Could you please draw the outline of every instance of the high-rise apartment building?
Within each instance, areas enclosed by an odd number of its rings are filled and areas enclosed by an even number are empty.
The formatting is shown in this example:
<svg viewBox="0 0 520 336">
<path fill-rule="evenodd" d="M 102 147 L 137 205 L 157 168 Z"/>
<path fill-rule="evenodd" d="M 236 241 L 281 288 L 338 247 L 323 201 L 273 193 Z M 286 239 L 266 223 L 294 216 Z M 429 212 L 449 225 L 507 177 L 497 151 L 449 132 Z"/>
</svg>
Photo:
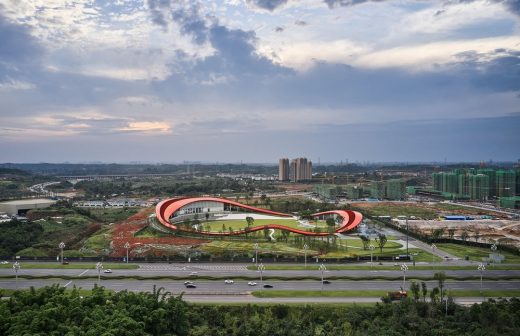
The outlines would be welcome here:
<svg viewBox="0 0 520 336">
<path fill-rule="evenodd" d="M 490 168 L 486 169 L 480 169 L 478 170 L 478 174 L 483 174 L 488 176 L 489 180 L 489 196 L 492 197 L 496 196 L 496 171 L 493 169 L 488 169 Z"/>
<path fill-rule="evenodd" d="M 480 174 L 476 175 L 469 175 L 469 193 L 470 199 L 475 200 L 486 200 L 489 196 L 489 177 L 484 174 Z"/>
<path fill-rule="evenodd" d="M 288 163 L 288 158 L 287 163 L 289 167 L 289 176 L 290 180 L 294 182 L 308 180 L 312 180 L 312 162 L 306 158 L 299 158 L 291 160 L 290 165 Z M 279 168 L 279 180 L 280 178 L 280 174 L 281 170 L 282 160 L 287 160 L 285 159 L 280 159 Z"/>
<path fill-rule="evenodd" d="M 516 176 L 515 171 L 511 170 L 497 170 L 496 173 L 496 179 L 497 197 L 511 197 L 515 195 L 516 191 Z"/>
<path fill-rule="evenodd" d="M 281 158 L 279 161 L 279 173 L 278 180 L 281 181 L 288 181 L 290 178 L 289 159 L 287 158 Z"/>
</svg>

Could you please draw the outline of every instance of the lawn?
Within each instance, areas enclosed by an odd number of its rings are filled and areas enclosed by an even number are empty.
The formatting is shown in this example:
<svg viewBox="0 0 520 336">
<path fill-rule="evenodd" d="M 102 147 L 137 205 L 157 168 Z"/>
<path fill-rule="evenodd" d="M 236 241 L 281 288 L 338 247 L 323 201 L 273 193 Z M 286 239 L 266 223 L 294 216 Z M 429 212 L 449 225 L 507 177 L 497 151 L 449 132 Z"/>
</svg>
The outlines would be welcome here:
<svg viewBox="0 0 520 336">
<path fill-rule="evenodd" d="M 374 249 L 372 256 L 375 262 L 377 256 L 396 256 L 406 254 L 406 250 L 401 248 L 403 245 L 393 242 L 389 242 L 383 249 L 382 254 L 378 248 Z M 339 258 L 357 256 L 370 256 L 370 250 L 357 249 L 351 248 L 350 243 L 347 251 L 330 252 L 321 257 L 328 258 Z M 423 250 L 415 248 L 409 248 L 409 253 L 412 254 L 417 253 L 413 257 L 416 262 L 432 262 L 432 254 Z M 435 256 L 434 255 L 433 260 L 437 262 L 442 261 L 442 258 Z"/>
<path fill-rule="evenodd" d="M 376 271 L 385 270 L 400 270 L 400 266 L 395 266 L 386 264 L 382 265 L 375 263 L 371 266 L 366 264 L 338 265 L 326 265 L 328 271 L 337 270 L 372 270 Z M 417 265 L 415 266 L 409 266 L 409 270 L 436 270 L 434 271 L 443 270 L 475 270 L 476 266 L 457 266 L 439 265 L 433 266 Z M 307 270 L 314 271 L 319 270 L 319 265 L 313 264 L 310 261 L 306 269 L 304 265 L 265 265 L 265 270 Z M 520 266 L 507 266 L 503 265 L 499 266 L 495 265 L 496 266 L 489 266 L 489 269 L 498 270 L 520 270 Z M 247 270 L 256 270 L 257 266 L 247 266 Z"/>
<path fill-rule="evenodd" d="M 94 235 L 88 238 L 85 243 L 84 246 L 85 249 L 93 251 L 97 251 L 108 250 L 110 247 L 111 236 L 109 227 L 105 227 L 99 231 Z"/>
<path fill-rule="evenodd" d="M 126 219 L 131 216 L 137 213 L 139 209 L 135 208 L 106 208 L 102 209 L 88 209 L 89 217 L 97 221 L 107 223 L 111 223 L 120 221 Z"/>
<path fill-rule="evenodd" d="M 435 244 L 438 248 L 446 252 L 454 255 L 461 258 L 469 257 L 469 260 L 476 261 L 482 261 L 482 258 L 488 258 L 491 251 L 490 249 L 456 244 Z M 520 256 L 508 252 L 500 251 L 500 246 L 497 252 L 505 256 L 504 263 L 520 263 Z"/>
<path fill-rule="evenodd" d="M 214 221 L 206 221 L 202 223 L 203 227 L 205 228 L 209 225 L 212 232 L 227 231 L 231 228 L 235 231 L 242 230 L 246 228 L 247 224 L 245 220 L 218 220 Z M 311 228 L 301 226 L 299 222 L 291 218 L 286 219 L 256 219 L 251 227 L 263 226 L 270 224 L 278 224 L 293 228 L 304 229 L 309 229 Z"/>
<path fill-rule="evenodd" d="M 54 263 L 32 263 L 20 262 L 21 268 L 24 269 L 95 269 L 96 262 L 89 263 L 81 262 L 76 263 L 72 262 L 69 264 L 63 265 L 58 262 Z M 136 264 L 115 263 L 103 263 L 103 267 L 106 269 L 136 269 L 140 267 Z M 8 264 L 1 264 L 0 268 L 12 268 L 12 264 L 10 263 Z"/>
<path fill-rule="evenodd" d="M 435 219 L 438 215 L 436 211 L 427 207 L 404 203 L 403 204 L 397 203 L 386 203 L 354 203 L 352 207 L 353 210 L 359 210 L 363 213 L 366 212 L 374 216 L 390 216 L 394 217 L 401 216 L 414 216 L 418 218 L 427 219 Z"/>
<path fill-rule="evenodd" d="M 201 250 L 214 254 L 223 254 L 229 251 L 247 253 L 252 257 L 254 253 L 254 241 L 249 242 L 239 241 L 213 241 L 203 246 Z M 259 242 L 259 256 L 265 253 L 286 255 L 291 256 L 304 256 L 305 250 L 291 246 L 283 242 Z M 353 239 L 340 241 L 344 245 L 345 243 L 349 246 L 346 251 L 342 251 L 330 252 L 319 257 L 329 259 L 362 256 L 370 256 L 370 250 L 363 250 L 361 240 Z M 400 243 L 394 242 L 387 242 L 381 254 L 379 247 L 373 251 L 374 263 L 377 256 L 383 255 L 386 256 L 396 256 L 406 254 Z M 418 262 L 432 262 L 432 255 L 428 252 L 415 248 L 409 248 L 409 254 L 418 253 L 413 259 Z M 318 252 L 314 250 L 307 250 L 308 257 L 317 255 Z M 435 255 L 434 259 L 436 262 L 443 260 Z"/>
<path fill-rule="evenodd" d="M 225 241 L 214 241 L 202 246 L 202 250 L 213 254 L 221 254 L 227 251 L 242 252 L 248 252 L 252 257 L 254 254 L 254 246 L 255 242 L 247 242 Z M 296 247 L 291 247 L 284 243 L 259 242 L 259 251 L 258 249 L 259 256 L 263 253 L 279 254 L 290 255 L 304 255 L 305 251 Z M 309 255 L 311 253 L 309 250 Z"/>
</svg>

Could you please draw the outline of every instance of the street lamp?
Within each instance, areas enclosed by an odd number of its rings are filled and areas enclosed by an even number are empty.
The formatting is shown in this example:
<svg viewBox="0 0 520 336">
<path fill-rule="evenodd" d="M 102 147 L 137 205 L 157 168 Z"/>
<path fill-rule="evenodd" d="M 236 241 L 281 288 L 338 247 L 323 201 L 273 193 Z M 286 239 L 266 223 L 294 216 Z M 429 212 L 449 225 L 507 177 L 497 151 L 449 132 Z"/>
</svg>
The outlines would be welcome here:
<svg viewBox="0 0 520 336">
<path fill-rule="evenodd" d="M 409 232 L 408 219 L 408 215 L 406 218 L 406 253 L 409 258 L 409 245 L 408 243 L 409 239 Z"/>
<path fill-rule="evenodd" d="M 126 250 L 126 262 L 128 265 L 129 259 L 129 251 L 130 245 L 127 241 L 124 245 L 124 247 Z"/>
<path fill-rule="evenodd" d="M 375 248 L 375 246 L 371 244 L 372 245 L 369 245 L 370 252 L 371 258 L 371 270 L 373 267 L 373 251 Z"/>
<path fill-rule="evenodd" d="M 319 266 L 319 270 L 321 271 L 321 290 L 323 291 L 324 274 L 325 269 L 326 271 L 326 267 L 323 263 Z"/>
<path fill-rule="evenodd" d="M 437 249 L 437 246 L 435 244 L 431 244 L 432 252 L 432 267 L 434 267 L 435 250 Z"/>
<path fill-rule="evenodd" d="M 13 264 L 13 268 L 15 272 L 16 282 L 16 290 L 18 290 L 18 271 L 21 267 L 20 263 L 18 262 L 16 262 Z"/>
<path fill-rule="evenodd" d="M 100 275 L 101 271 L 103 268 L 103 264 L 100 262 L 99 261 L 96 265 L 96 270 L 98 270 L 98 283 L 100 283 Z"/>
<path fill-rule="evenodd" d="M 255 263 L 258 267 L 258 254 L 259 244 L 257 243 L 254 244 L 255 256 Z"/>
<path fill-rule="evenodd" d="M 405 286 L 406 272 L 408 270 L 408 266 L 406 264 L 402 264 L 401 266 L 401 270 L 403 273 L 403 281 L 402 288 L 403 292 L 405 290 Z"/>
<path fill-rule="evenodd" d="M 304 249 L 304 254 L 305 270 L 307 267 L 307 251 L 309 246 L 306 244 L 305 243 L 303 247 Z"/>
<path fill-rule="evenodd" d="M 482 263 L 480 263 L 477 268 L 478 271 L 480 271 L 480 293 L 482 293 L 482 285 L 483 275 L 483 271 L 486 269 L 484 264 Z"/>
<path fill-rule="evenodd" d="M 64 261 L 64 251 L 63 251 L 65 247 L 66 246 L 64 242 L 60 242 L 58 246 L 60 248 L 61 252 L 61 261 L 62 265 Z"/>
<path fill-rule="evenodd" d="M 263 285 L 263 271 L 265 270 L 265 266 L 263 264 L 259 264 L 261 265 L 258 265 L 258 271 L 260 271 L 261 275 L 260 279 L 262 287 Z"/>
</svg>

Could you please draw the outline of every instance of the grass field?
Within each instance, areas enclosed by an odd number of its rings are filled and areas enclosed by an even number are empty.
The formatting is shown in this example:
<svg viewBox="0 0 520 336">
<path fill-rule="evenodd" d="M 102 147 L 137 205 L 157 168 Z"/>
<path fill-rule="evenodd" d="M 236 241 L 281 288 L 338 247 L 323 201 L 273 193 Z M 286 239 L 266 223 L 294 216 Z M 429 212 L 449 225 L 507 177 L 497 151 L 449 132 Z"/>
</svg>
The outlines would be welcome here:
<svg viewBox="0 0 520 336">
<path fill-rule="evenodd" d="M 252 295 L 256 297 L 265 298 L 278 298 L 301 297 L 381 297 L 387 295 L 388 291 L 377 290 L 365 291 L 332 291 L 326 290 L 322 291 L 284 290 L 261 290 L 257 291 L 253 291 Z M 520 290 L 503 291 L 497 290 L 486 290 L 481 292 L 478 290 L 448 290 L 449 295 L 453 297 L 520 297 Z"/>
<path fill-rule="evenodd" d="M 461 258 L 468 256 L 469 260 L 476 261 L 482 261 L 482 258 L 488 258 L 491 251 L 490 249 L 456 244 L 436 244 L 438 248 L 444 251 L 454 255 Z M 508 252 L 500 251 L 500 247 L 497 252 L 505 256 L 504 263 L 520 263 L 520 256 L 512 254 Z"/>
<path fill-rule="evenodd" d="M 135 208 L 105 208 L 103 209 L 88 209 L 89 215 L 91 218 L 97 221 L 107 223 L 117 222 L 125 219 L 137 213 L 139 209 Z"/>
<path fill-rule="evenodd" d="M 364 265 L 327 265 L 327 270 L 372 270 L 376 271 L 381 270 L 400 270 L 400 266 L 386 265 L 379 265 L 375 262 L 373 266 L 362 264 Z M 441 265 L 437 266 L 426 266 L 421 265 L 417 266 L 409 266 L 409 270 L 436 270 L 434 271 L 443 270 L 475 270 L 476 266 L 445 266 Z M 265 270 L 312 270 L 314 271 L 319 270 L 319 265 L 311 264 L 310 261 L 307 267 L 299 265 L 265 265 Z M 520 265 L 507 266 L 501 265 L 490 265 L 487 270 L 520 270 Z M 252 270 L 256 270 L 257 266 L 247 266 L 247 269 Z"/>
<path fill-rule="evenodd" d="M 231 241 L 213 241 L 201 247 L 203 251 L 215 254 L 223 254 L 229 252 L 248 253 L 252 257 L 254 253 L 254 246 L 255 242 Z M 259 242 L 259 257 L 263 254 L 267 253 L 274 254 L 280 254 L 290 256 L 303 256 L 305 251 L 296 247 L 290 246 L 283 242 Z M 320 255 L 320 258 L 331 259 L 361 256 L 369 256 L 371 251 L 362 249 L 362 244 L 360 240 L 347 240 L 348 247 L 346 251 L 342 251 L 330 252 L 324 255 Z M 373 251 L 374 263 L 378 255 L 393 256 L 397 256 L 405 253 L 401 244 L 394 242 L 388 242 L 383 249 L 382 254 L 378 248 Z M 410 248 L 409 251 L 412 254 L 416 253 L 413 259 L 417 262 L 431 262 L 433 256 L 428 252 L 414 248 Z M 308 256 L 312 256 L 317 255 L 317 251 L 312 250 L 308 250 Z M 443 260 L 435 255 L 433 260 L 437 262 Z M 341 242 L 345 245 L 345 240 Z"/>
<path fill-rule="evenodd" d="M 202 223 L 202 224 L 205 229 L 208 225 L 211 231 L 216 232 L 223 231 L 223 225 L 226 232 L 231 228 L 235 231 L 242 230 L 246 228 L 247 224 L 245 220 L 217 220 L 215 221 L 206 221 Z M 270 224 L 278 224 L 293 228 L 304 229 L 310 229 L 305 227 L 301 226 L 299 222 L 291 218 L 286 219 L 256 219 L 251 227 L 263 226 Z"/>
<path fill-rule="evenodd" d="M 110 227 L 105 227 L 87 239 L 84 245 L 85 248 L 89 250 L 95 251 L 99 251 L 106 250 L 110 248 L 110 242 L 111 238 L 110 233 Z"/>
<path fill-rule="evenodd" d="M 371 215 L 376 216 L 390 216 L 394 217 L 401 216 L 414 216 L 418 218 L 427 219 L 432 219 L 437 218 L 438 214 L 435 210 L 410 204 L 390 203 L 356 203 L 352 205 L 354 210 L 354 208 L 360 209 L 363 213 L 363 210 L 367 210 Z"/>
<path fill-rule="evenodd" d="M 58 263 L 30 263 L 20 262 L 21 269 L 95 269 L 96 264 L 95 262 L 89 263 L 72 263 L 65 265 Z M 136 269 L 140 267 L 136 264 L 114 263 L 103 263 L 104 269 Z M 12 263 L 7 264 L 1 264 L 0 268 L 12 268 Z"/>
<path fill-rule="evenodd" d="M 254 254 L 254 246 L 255 242 L 247 242 L 225 241 L 214 241 L 209 243 L 202 246 L 202 250 L 208 252 L 212 253 L 221 254 L 227 251 L 242 252 L 250 252 L 252 257 Z M 294 247 L 289 246 L 284 243 L 279 243 L 261 242 L 257 244 L 259 245 L 259 251 L 258 249 L 259 256 L 263 253 L 281 254 L 290 255 L 302 255 L 306 252 L 304 250 Z"/>
</svg>

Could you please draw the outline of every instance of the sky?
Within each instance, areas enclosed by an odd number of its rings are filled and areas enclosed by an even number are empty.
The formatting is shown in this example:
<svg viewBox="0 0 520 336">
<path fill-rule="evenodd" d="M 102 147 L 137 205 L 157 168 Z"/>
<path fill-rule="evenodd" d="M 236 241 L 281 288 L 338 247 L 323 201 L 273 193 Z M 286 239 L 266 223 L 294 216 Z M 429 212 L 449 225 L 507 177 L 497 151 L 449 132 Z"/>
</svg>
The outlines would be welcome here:
<svg viewBox="0 0 520 336">
<path fill-rule="evenodd" d="M 307 157 L 315 162 L 350 162 L 515 161 L 520 159 L 520 0 L 190 0 L 0 0 L 0 162 L 144 162 L 171 163 L 187 161 L 273 163 L 282 157 Z"/>
</svg>

